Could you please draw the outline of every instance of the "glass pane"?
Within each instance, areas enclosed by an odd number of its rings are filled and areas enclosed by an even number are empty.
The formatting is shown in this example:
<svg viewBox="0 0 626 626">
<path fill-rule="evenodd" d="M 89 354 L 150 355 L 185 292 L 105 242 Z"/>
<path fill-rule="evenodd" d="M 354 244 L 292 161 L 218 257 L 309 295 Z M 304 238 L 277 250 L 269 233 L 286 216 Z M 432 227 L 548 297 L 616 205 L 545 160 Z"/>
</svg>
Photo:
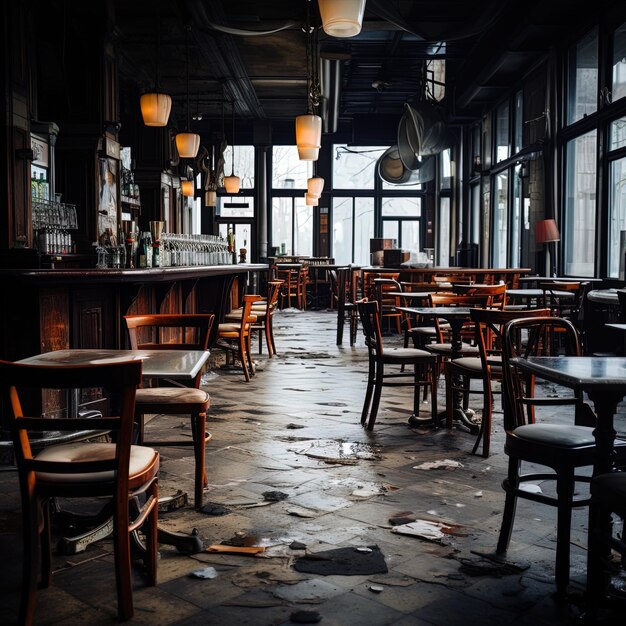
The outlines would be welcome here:
<svg viewBox="0 0 626 626">
<path fill-rule="evenodd" d="M 399 222 L 396 220 L 383 220 L 383 238 L 394 239 L 397 243 L 399 240 Z"/>
<path fill-rule="evenodd" d="M 236 145 L 234 152 L 234 173 L 241 178 L 241 189 L 253 189 L 255 185 L 254 174 L 254 161 L 255 155 L 254 146 L 244 146 Z M 232 167 L 232 147 L 228 145 L 224 152 L 225 175 L 230 175 Z"/>
<path fill-rule="evenodd" d="M 494 183 L 495 185 L 493 203 L 494 209 L 493 213 L 492 250 L 492 266 L 495 268 L 507 268 L 508 209 L 508 183 L 509 173 L 506 171 L 496 175 Z"/>
<path fill-rule="evenodd" d="M 439 266 L 444 267 L 450 267 L 450 198 L 443 196 L 440 200 L 439 212 L 438 231 L 438 240 L 437 261 Z"/>
<path fill-rule="evenodd" d="M 307 188 L 307 180 L 312 174 L 312 162 L 308 161 L 301 161 L 298 156 L 297 146 L 273 146 L 272 165 L 273 170 L 272 177 L 272 184 L 273 188 L 287 189 L 301 189 L 303 190 Z"/>
<path fill-rule="evenodd" d="M 620 265 L 624 263 L 623 252 L 621 241 L 623 235 L 626 244 L 626 157 L 611 163 L 609 189 L 610 230 L 609 253 L 609 277 L 618 278 L 620 273 Z"/>
<path fill-rule="evenodd" d="M 389 183 L 381 178 L 382 188 L 384 190 L 393 190 L 397 191 L 404 190 L 418 190 L 422 189 L 422 183 L 415 183 L 397 184 Z"/>
<path fill-rule="evenodd" d="M 566 156 L 567 160 L 566 179 L 564 256 L 565 260 L 565 274 L 572 276 L 590 277 L 594 275 L 595 239 L 596 207 L 596 189 L 597 139 L 595 130 L 568 142 Z"/>
<path fill-rule="evenodd" d="M 386 149 L 378 147 L 349 147 L 344 144 L 334 146 L 334 152 L 332 180 L 332 189 L 374 189 L 376 170 L 375 166 L 378 159 Z"/>
<path fill-rule="evenodd" d="M 294 237 L 294 254 L 305 256 L 312 256 L 313 252 L 313 218 L 314 210 L 312 206 L 306 206 L 304 198 L 296 198 Z"/>
<path fill-rule="evenodd" d="M 568 123 L 573 123 L 592 113 L 597 110 L 598 79 L 598 42 L 597 31 L 594 30 L 583 38 L 577 45 L 570 58 L 569 71 Z"/>
<path fill-rule="evenodd" d="M 626 96 L 626 23 L 620 26 L 615 32 L 614 36 L 613 59 L 612 94 L 612 101 L 614 102 L 618 99 Z"/>
<path fill-rule="evenodd" d="M 451 153 L 450 149 L 445 149 L 447 150 L 442 151 L 440 159 L 441 175 L 440 189 L 450 189 L 452 185 L 452 176 Z"/>
<path fill-rule="evenodd" d="M 480 223 L 481 203 L 480 184 L 476 184 L 471 187 L 470 196 L 471 207 L 470 230 L 471 228 L 470 237 L 470 243 L 479 243 L 480 239 Z"/>
<path fill-rule="evenodd" d="M 337 264 L 342 265 L 348 264 L 352 262 L 352 249 L 353 225 L 352 210 L 353 198 L 333 198 L 332 207 L 333 238 L 332 243 L 333 256 Z"/>
<path fill-rule="evenodd" d="M 421 250 L 420 241 L 420 220 L 405 220 L 401 222 L 402 235 L 401 239 L 402 243 L 401 246 L 403 250 L 408 250 L 415 253 Z"/>
<path fill-rule="evenodd" d="M 374 235 L 374 198 L 355 198 L 355 204 L 354 263 L 361 265 L 369 265 L 370 261 L 370 240 Z"/>
<path fill-rule="evenodd" d="M 521 90 L 516 93 L 515 100 L 515 111 L 514 144 L 514 154 L 520 151 L 523 145 L 523 93 Z"/>
<path fill-rule="evenodd" d="M 272 203 L 272 231 L 271 246 L 276 247 L 281 246 L 284 242 L 287 255 L 294 254 L 293 249 L 292 235 L 293 205 L 294 198 L 278 198 L 274 197 Z"/>
<path fill-rule="evenodd" d="M 396 216 L 419 217 L 421 214 L 421 198 L 416 198 L 399 197 L 395 198 L 382 198 L 382 216 Z"/>
<path fill-rule="evenodd" d="M 251 196 L 218 196 L 218 206 L 219 216 L 223 218 L 238 217 L 254 217 L 254 198 Z M 239 206 L 226 206 L 229 205 L 241 205 Z M 246 203 L 248 206 L 244 206 Z"/>
<path fill-rule="evenodd" d="M 612 122 L 610 128 L 610 144 L 609 149 L 612 150 L 626 146 L 626 117 L 622 117 Z"/>
<path fill-rule="evenodd" d="M 509 158 L 510 154 L 509 135 L 509 106 L 507 102 L 496 109 L 496 162 L 499 162 Z"/>
<path fill-rule="evenodd" d="M 234 224 L 235 248 L 238 258 L 240 249 L 244 248 L 249 252 L 251 248 L 251 229 L 252 227 L 250 223 L 242 224 Z"/>
<path fill-rule="evenodd" d="M 521 165 L 517 165 L 514 169 L 513 184 L 513 199 L 511 215 L 511 243 L 510 266 L 514 268 L 520 267 L 521 248 L 522 196 L 522 181 L 520 177 Z"/>
</svg>

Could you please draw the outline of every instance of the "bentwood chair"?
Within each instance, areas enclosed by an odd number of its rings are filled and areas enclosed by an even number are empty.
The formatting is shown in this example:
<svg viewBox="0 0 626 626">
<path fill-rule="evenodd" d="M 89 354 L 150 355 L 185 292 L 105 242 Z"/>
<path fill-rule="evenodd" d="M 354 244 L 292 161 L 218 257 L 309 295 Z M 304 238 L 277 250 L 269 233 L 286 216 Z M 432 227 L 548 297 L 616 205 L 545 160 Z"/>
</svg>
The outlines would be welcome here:
<svg viewBox="0 0 626 626">
<path fill-rule="evenodd" d="M 490 309 L 472 309 L 470 313 L 471 319 L 475 326 L 476 343 L 479 349 L 479 356 L 467 356 L 447 361 L 446 368 L 447 427 L 451 429 L 453 420 L 453 393 L 458 390 L 466 394 L 482 394 L 483 400 L 482 416 L 479 432 L 472 451 L 475 454 L 482 440 L 482 457 L 489 457 L 492 426 L 494 383 L 502 380 L 502 330 L 505 324 L 514 319 L 533 317 L 544 317 L 550 314 L 549 309 L 542 309 L 518 311 L 506 311 Z M 470 380 L 478 380 L 482 382 L 480 389 L 470 389 Z M 455 385 L 454 380 L 462 380 L 460 387 Z M 505 395 L 503 401 L 507 400 Z"/>
<path fill-rule="evenodd" d="M 206 432 L 206 414 L 210 405 L 209 394 L 200 388 L 201 371 L 187 387 L 177 382 L 160 380 L 150 381 L 155 386 L 143 387 L 137 390 L 135 411 L 139 443 L 157 446 L 194 446 L 195 468 L 194 504 L 196 509 L 202 506 L 204 488 L 207 484 L 205 461 L 205 452 L 206 444 L 211 438 L 211 434 Z M 206 350 L 214 318 L 213 314 L 147 314 L 124 316 L 128 330 L 131 349 L 201 350 Z M 172 416 L 189 415 L 191 422 L 191 439 L 162 440 L 146 442 L 144 435 L 144 415 L 159 415 Z"/>
<path fill-rule="evenodd" d="M 384 349 L 378 307 L 378 302 L 357 301 L 357 306 L 363 329 L 369 360 L 368 380 L 360 424 L 367 425 L 367 429 L 372 430 L 376 420 L 383 386 L 412 386 L 414 390 L 414 414 L 417 418 L 419 412 L 420 387 L 430 388 L 432 413 L 431 418 L 433 424 L 437 425 L 436 373 L 437 357 L 423 350 L 414 348 L 406 348 Z M 413 372 L 401 372 L 385 373 L 386 366 L 413 366 Z M 405 379 L 406 382 L 393 382 L 389 379 Z"/>
<path fill-rule="evenodd" d="M 11 427 L 22 502 L 23 549 L 23 570 L 19 622 L 28 625 L 33 623 L 38 574 L 40 568 L 40 587 L 48 587 L 51 582 L 51 538 L 50 515 L 53 497 L 84 498 L 107 497 L 112 500 L 114 556 L 119 620 L 129 620 L 133 615 L 130 533 L 143 526 L 146 540 L 145 560 L 149 585 L 156 585 L 157 557 L 157 519 L 159 454 L 151 448 L 131 445 L 136 387 L 141 383 L 141 361 L 132 361 L 113 364 L 81 366 L 36 366 L 0 362 L 0 377 L 7 406 L 7 417 Z M 115 409 L 113 415 L 84 418 L 49 418 L 24 416 L 21 402 L 29 395 L 51 389 L 59 390 L 92 389 L 104 389 Z M 51 430 L 81 433 L 82 439 L 78 442 L 48 446 L 35 455 L 33 437 L 34 433 Z M 112 433 L 112 443 L 84 441 L 86 430 L 103 437 L 103 433 Z M 139 495 L 146 499 L 132 520 L 129 514 L 129 503 L 136 505 Z"/>
<path fill-rule="evenodd" d="M 580 397 L 568 398 L 539 398 L 534 396 L 534 379 L 520 373 L 511 361 L 515 356 L 523 358 L 541 353 L 545 339 L 552 331 L 558 331 L 563 339 L 560 345 L 567 354 L 579 356 L 581 352 L 578 332 L 570 322 L 561 318 L 547 317 L 511 320 L 504 328 L 502 362 L 504 382 L 508 400 L 504 405 L 504 419 L 506 436 L 504 449 L 509 458 L 507 478 L 502 483 L 506 496 L 497 549 L 498 555 L 507 552 L 511 537 L 517 502 L 520 497 L 557 508 L 556 576 L 557 595 L 564 597 L 569 581 L 569 552 L 572 508 L 590 505 L 588 497 L 575 498 L 576 483 L 590 483 L 590 476 L 576 473 L 579 468 L 593 465 L 595 444 L 592 427 L 576 425 L 576 418 L 569 424 L 557 424 L 544 421 L 535 423 L 534 409 L 538 406 L 553 406 L 567 403 L 574 406 L 574 417 L 586 406 Z M 556 497 L 524 490 L 524 484 L 536 480 L 556 481 Z M 540 472 L 522 473 L 522 462 L 530 463 L 551 468 L 552 472 Z M 618 458 L 623 458 L 626 441 L 615 442 Z"/>
<path fill-rule="evenodd" d="M 402 292 L 402 287 L 397 280 L 390 278 L 375 278 L 372 282 L 372 289 L 374 297 L 378 304 L 378 308 L 381 318 L 381 328 L 387 319 L 390 328 L 392 322 L 394 323 L 398 334 L 402 334 L 402 330 L 403 312 L 396 310 L 399 303 L 399 297 L 395 295 L 389 295 L 389 292 Z"/>
</svg>

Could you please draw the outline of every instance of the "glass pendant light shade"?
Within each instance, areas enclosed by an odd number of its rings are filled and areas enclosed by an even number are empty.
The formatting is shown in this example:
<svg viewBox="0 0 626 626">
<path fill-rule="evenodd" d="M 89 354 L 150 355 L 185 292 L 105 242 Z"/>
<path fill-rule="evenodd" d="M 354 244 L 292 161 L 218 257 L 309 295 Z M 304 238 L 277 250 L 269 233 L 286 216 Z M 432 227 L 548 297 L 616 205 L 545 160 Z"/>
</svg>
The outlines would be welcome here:
<svg viewBox="0 0 626 626">
<path fill-rule="evenodd" d="M 232 194 L 237 194 L 240 189 L 241 182 L 241 178 L 233 174 L 224 178 L 224 186 L 227 193 Z"/>
<path fill-rule="evenodd" d="M 181 187 L 183 196 L 188 197 L 194 197 L 194 182 L 191 180 L 181 180 Z"/>
<path fill-rule="evenodd" d="M 195 133 L 185 132 L 183 133 L 178 133 L 175 138 L 177 148 L 180 158 L 195 158 L 198 152 L 200 144 L 200 135 Z"/>
<path fill-rule="evenodd" d="M 140 96 L 140 106 L 143 119 L 145 125 L 155 127 L 166 127 L 168 122 L 172 104 L 171 98 L 167 93 L 147 93 Z"/>
<path fill-rule="evenodd" d="M 217 203 L 217 195 L 215 190 L 207 190 L 205 193 L 205 203 L 207 207 L 215 207 Z"/>
<path fill-rule="evenodd" d="M 307 182 L 308 194 L 317 196 L 318 198 L 320 197 L 324 187 L 324 178 L 318 176 L 314 176 L 309 178 Z"/>
<path fill-rule="evenodd" d="M 317 206 L 320 199 L 316 196 L 306 193 L 304 196 L 306 205 L 309 206 Z"/>
<path fill-rule="evenodd" d="M 300 160 L 307 160 L 314 161 L 318 159 L 319 151 L 321 147 L 321 143 L 322 121 L 320 116 L 308 113 L 296 117 L 296 142 Z"/>
<path fill-rule="evenodd" d="M 356 36 L 360 33 L 361 29 L 365 6 L 365 0 L 318 0 L 319 9 L 322 20 L 322 24 L 324 32 L 329 35 L 334 37 L 343 38 Z"/>
</svg>

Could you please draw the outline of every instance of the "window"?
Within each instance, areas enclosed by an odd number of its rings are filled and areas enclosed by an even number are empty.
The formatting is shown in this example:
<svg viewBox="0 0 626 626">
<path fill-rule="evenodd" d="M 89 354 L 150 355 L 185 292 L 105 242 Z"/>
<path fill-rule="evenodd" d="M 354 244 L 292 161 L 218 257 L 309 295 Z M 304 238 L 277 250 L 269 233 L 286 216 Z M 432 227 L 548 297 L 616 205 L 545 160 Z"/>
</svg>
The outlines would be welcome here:
<svg viewBox="0 0 626 626">
<path fill-rule="evenodd" d="M 612 162 L 610 166 L 609 191 L 609 209 L 610 217 L 609 240 L 609 277 L 619 278 L 621 268 L 623 272 L 626 240 L 626 158 L 622 158 Z"/>
<path fill-rule="evenodd" d="M 272 203 L 272 246 L 284 246 L 286 255 L 312 256 L 313 232 L 313 207 L 307 206 L 303 197 L 274 197 Z"/>
<path fill-rule="evenodd" d="M 598 96 L 598 32 L 594 30 L 579 41 L 571 55 L 569 64 L 568 105 L 568 123 L 571 124 L 596 111 Z"/>
<path fill-rule="evenodd" d="M 612 101 L 614 102 L 622 97 L 626 96 L 626 23 L 620 26 L 614 33 L 613 46 L 612 88 Z"/>
<path fill-rule="evenodd" d="M 437 262 L 439 266 L 446 267 L 450 266 L 450 197 L 440 197 L 438 235 Z"/>
<path fill-rule="evenodd" d="M 396 239 L 398 247 L 416 253 L 421 250 L 421 198 L 409 197 L 387 197 L 382 199 L 381 209 L 383 224 L 383 237 Z"/>
<path fill-rule="evenodd" d="M 522 180 L 520 176 L 522 168 L 521 164 L 515 166 L 513 178 L 513 196 L 510 231 L 511 235 L 510 260 L 509 266 L 513 268 L 520 267 L 521 253 L 522 215 L 522 204 L 523 200 L 522 195 Z"/>
<path fill-rule="evenodd" d="M 453 177 L 452 168 L 451 153 L 450 149 L 446 149 L 441 152 L 440 162 L 441 168 L 440 189 L 450 189 L 452 185 L 452 175 Z"/>
<path fill-rule="evenodd" d="M 254 217 L 254 198 L 251 196 L 236 196 L 222 195 L 218 197 L 217 215 L 221 218 L 250 218 Z"/>
<path fill-rule="evenodd" d="M 509 171 L 508 170 L 495 175 L 495 186 L 493 200 L 492 263 L 492 267 L 497 268 L 502 268 L 507 267 L 508 220 Z"/>
<path fill-rule="evenodd" d="M 515 98 L 514 125 L 514 145 L 513 149 L 514 153 L 518 153 L 523 148 L 523 93 L 521 90 L 516 93 Z"/>
<path fill-rule="evenodd" d="M 361 265 L 368 265 L 370 261 L 370 238 L 374 237 L 374 197 L 335 197 L 332 201 L 332 250 L 336 263 L 340 265 L 354 263 Z"/>
<path fill-rule="evenodd" d="M 500 162 L 509 158 L 510 154 L 509 127 L 509 105 L 508 102 L 499 106 L 496 110 L 495 132 L 496 146 L 496 162 Z"/>
<path fill-rule="evenodd" d="M 334 146 L 335 159 L 333 163 L 332 189 L 348 189 L 373 190 L 377 174 L 375 165 L 378 159 L 384 152 L 386 148 L 374 147 L 360 147 L 350 148 L 346 144 Z"/>
<path fill-rule="evenodd" d="M 254 146 L 248 145 L 236 145 L 234 148 L 234 173 L 241 178 L 241 189 L 254 189 L 255 183 L 255 179 L 254 175 L 255 167 L 254 161 L 255 157 L 255 151 Z M 227 146 L 224 152 L 225 171 L 230 175 L 232 164 L 232 146 Z"/>
<path fill-rule="evenodd" d="M 626 146 L 626 117 L 622 117 L 612 122 L 610 126 L 610 136 L 609 149 L 612 150 Z"/>
<path fill-rule="evenodd" d="M 594 276 L 596 210 L 597 132 L 594 130 L 568 142 L 566 147 L 565 214 L 565 236 L 564 240 L 565 258 L 565 274 L 572 276 Z"/>
<path fill-rule="evenodd" d="M 274 146 L 272 156 L 272 185 L 274 189 L 297 189 L 306 190 L 307 186 L 307 180 L 312 174 L 312 165 L 310 161 L 301 161 L 298 156 L 297 146 Z"/>
</svg>

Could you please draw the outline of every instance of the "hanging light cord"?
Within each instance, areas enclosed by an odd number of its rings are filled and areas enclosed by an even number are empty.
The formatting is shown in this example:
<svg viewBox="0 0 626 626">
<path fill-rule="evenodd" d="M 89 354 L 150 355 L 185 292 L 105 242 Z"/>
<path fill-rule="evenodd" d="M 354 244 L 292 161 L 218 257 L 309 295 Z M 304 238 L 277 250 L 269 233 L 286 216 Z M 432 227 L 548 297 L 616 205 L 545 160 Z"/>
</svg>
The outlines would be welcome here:
<svg viewBox="0 0 626 626">
<path fill-rule="evenodd" d="M 235 109 L 234 98 L 231 103 L 232 105 L 232 132 L 231 141 L 232 139 L 231 154 L 232 158 L 231 163 L 231 176 L 234 176 L 234 156 L 235 142 L 234 138 L 235 128 Z"/>
<path fill-rule="evenodd" d="M 314 115 L 319 104 L 321 93 L 318 70 L 316 60 L 318 57 L 318 29 L 311 26 L 311 15 L 310 10 L 311 0 L 306 0 L 306 19 L 305 30 L 307 43 L 306 45 L 307 83 L 307 100 L 308 104 L 307 113 Z"/>
<path fill-rule="evenodd" d="M 190 128 L 190 108 L 189 104 L 190 96 L 189 86 L 190 82 L 189 63 L 189 34 L 191 30 L 191 26 L 186 24 L 185 28 L 186 34 L 186 79 L 187 101 L 187 132 Z"/>
</svg>

